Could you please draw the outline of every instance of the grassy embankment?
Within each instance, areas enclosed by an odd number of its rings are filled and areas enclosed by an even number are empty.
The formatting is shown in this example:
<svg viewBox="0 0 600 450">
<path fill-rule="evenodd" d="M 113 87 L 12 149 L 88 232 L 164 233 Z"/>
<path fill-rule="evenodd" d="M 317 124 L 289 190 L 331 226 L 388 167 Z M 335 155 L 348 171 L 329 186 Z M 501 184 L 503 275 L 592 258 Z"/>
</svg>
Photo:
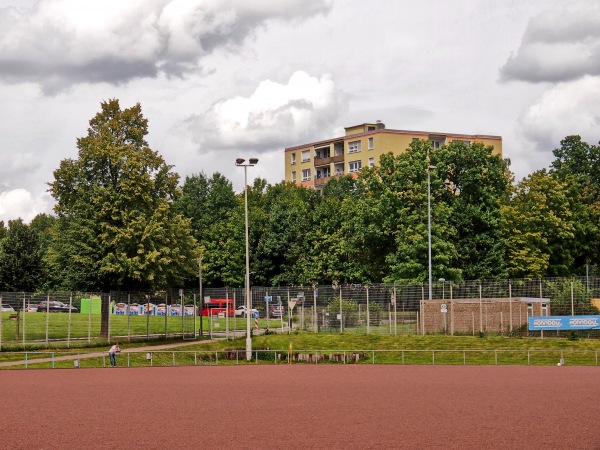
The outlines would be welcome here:
<svg viewBox="0 0 600 450">
<path fill-rule="evenodd" d="M 358 334 L 317 334 L 301 332 L 289 334 L 272 334 L 253 337 L 253 364 L 264 364 L 286 363 L 291 344 L 293 355 L 322 355 L 318 363 L 343 363 L 353 357 L 353 363 L 372 364 L 394 364 L 511 365 L 556 365 L 560 358 L 565 358 L 567 365 L 597 366 L 600 341 L 588 339 L 544 338 L 528 338 L 453 336 L 425 335 L 389 336 Z M 122 343 L 123 352 L 119 357 L 120 365 L 140 366 L 201 365 L 245 364 L 245 338 L 232 340 L 221 340 L 213 342 L 196 342 L 170 350 L 152 351 L 152 362 L 146 358 L 146 350 L 134 353 L 129 351 L 145 343 Z M 82 367 L 101 367 L 107 364 L 107 354 L 79 361 Z M 30 355 L 30 367 L 51 367 L 51 363 L 33 363 L 35 358 L 46 358 L 50 355 L 45 351 L 36 355 Z M 0 361 L 22 359 L 22 354 L 6 353 L 0 355 Z M 81 354 L 98 351 L 98 349 L 69 349 L 70 353 Z M 73 361 L 56 361 L 53 367 L 73 367 Z M 57 349 L 54 353 L 55 357 L 65 355 L 65 351 Z M 151 342 L 147 345 L 158 344 L 158 342 Z"/>
</svg>

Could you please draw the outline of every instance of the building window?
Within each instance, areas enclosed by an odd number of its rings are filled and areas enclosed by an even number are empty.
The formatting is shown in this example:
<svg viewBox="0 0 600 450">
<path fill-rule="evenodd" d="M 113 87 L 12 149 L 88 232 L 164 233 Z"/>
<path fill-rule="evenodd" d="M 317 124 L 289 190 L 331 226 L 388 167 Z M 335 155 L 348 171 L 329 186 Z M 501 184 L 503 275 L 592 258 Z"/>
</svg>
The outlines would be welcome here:
<svg viewBox="0 0 600 450">
<path fill-rule="evenodd" d="M 292 171 L 291 174 L 291 181 L 295 183 L 296 181 L 296 171 Z"/>
<path fill-rule="evenodd" d="M 547 303 L 542 303 L 541 306 L 541 315 L 544 316 L 548 316 L 548 312 Z"/>
<path fill-rule="evenodd" d="M 310 160 L 310 150 L 303 150 L 301 154 L 302 162 L 309 162 Z"/>
<path fill-rule="evenodd" d="M 532 303 L 528 303 L 527 306 L 527 317 L 532 317 L 533 315 L 533 305 Z"/>
<path fill-rule="evenodd" d="M 436 149 L 440 148 L 441 142 L 442 141 L 436 140 L 431 140 L 432 148 L 435 149 Z"/>
<path fill-rule="evenodd" d="M 369 167 L 369 168 L 373 168 L 374 166 L 374 157 L 370 157 L 368 161 Z"/>
<path fill-rule="evenodd" d="M 353 141 L 348 143 L 348 153 L 355 153 L 360 151 L 361 149 L 361 141 L 359 140 L 357 141 Z"/>
<path fill-rule="evenodd" d="M 291 153 L 291 164 L 296 164 L 296 153 Z"/>
<path fill-rule="evenodd" d="M 310 169 L 303 169 L 302 172 L 302 181 L 310 181 L 310 177 L 311 177 L 310 173 Z"/>
<path fill-rule="evenodd" d="M 361 169 L 362 165 L 361 159 L 357 161 L 355 161 L 349 162 L 348 167 L 348 172 L 351 173 L 357 172 Z"/>
<path fill-rule="evenodd" d="M 368 149 L 371 150 L 374 148 L 374 137 L 369 137 L 368 140 Z"/>
</svg>

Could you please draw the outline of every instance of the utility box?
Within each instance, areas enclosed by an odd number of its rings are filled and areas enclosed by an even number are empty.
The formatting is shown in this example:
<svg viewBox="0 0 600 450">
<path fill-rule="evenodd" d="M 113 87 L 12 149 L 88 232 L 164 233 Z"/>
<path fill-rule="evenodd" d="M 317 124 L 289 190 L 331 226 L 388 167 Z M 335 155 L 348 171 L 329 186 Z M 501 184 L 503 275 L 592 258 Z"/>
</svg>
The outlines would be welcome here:
<svg viewBox="0 0 600 450">
<path fill-rule="evenodd" d="M 89 298 L 81 298 L 80 313 L 85 314 L 101 314 L 101 299 L 98 297 L 93 297 Z"/>
</svg>

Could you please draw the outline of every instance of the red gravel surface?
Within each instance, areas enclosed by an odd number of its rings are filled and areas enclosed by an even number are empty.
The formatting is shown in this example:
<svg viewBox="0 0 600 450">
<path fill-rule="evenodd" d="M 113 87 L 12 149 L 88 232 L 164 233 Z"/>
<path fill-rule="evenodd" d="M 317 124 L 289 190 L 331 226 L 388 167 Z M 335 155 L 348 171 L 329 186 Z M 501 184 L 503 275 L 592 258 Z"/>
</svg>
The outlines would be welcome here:
<svg viewBox="0 0 600 450">
<path fill-rule="evenodd" d="M 600 369 L 595 367 L 514 367 L 315 365 L 273 365 L 269 366 L 8 370 L 0 372 L 3 411 L 0 417 L 0 445 L 5 449 L 79 449 L 264 448 L 449 449 L 600 449 Z"/>
</svg>

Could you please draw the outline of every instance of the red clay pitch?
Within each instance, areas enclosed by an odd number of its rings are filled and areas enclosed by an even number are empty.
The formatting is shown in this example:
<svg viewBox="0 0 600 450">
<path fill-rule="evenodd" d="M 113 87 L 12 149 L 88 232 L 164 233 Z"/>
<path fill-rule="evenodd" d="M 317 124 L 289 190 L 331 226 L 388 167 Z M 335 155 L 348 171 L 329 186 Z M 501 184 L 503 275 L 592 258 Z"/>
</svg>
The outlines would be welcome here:
<svg viewBox="0 0 600 450">
<path fill-rule="evenodd" d="M 600 449 L 600 425 L 598 421 L 600 390 L 600 369 L 593 367 L 421 366 L 345 365 L 272 365 L 267 366 L 10 370 L 0 372 L 3 403 L 0 424 L 1 447 L 7 449 L 67 449 L 274 448 L 299 449 L 303 448 L 512 449 Z"/>
</svg>

